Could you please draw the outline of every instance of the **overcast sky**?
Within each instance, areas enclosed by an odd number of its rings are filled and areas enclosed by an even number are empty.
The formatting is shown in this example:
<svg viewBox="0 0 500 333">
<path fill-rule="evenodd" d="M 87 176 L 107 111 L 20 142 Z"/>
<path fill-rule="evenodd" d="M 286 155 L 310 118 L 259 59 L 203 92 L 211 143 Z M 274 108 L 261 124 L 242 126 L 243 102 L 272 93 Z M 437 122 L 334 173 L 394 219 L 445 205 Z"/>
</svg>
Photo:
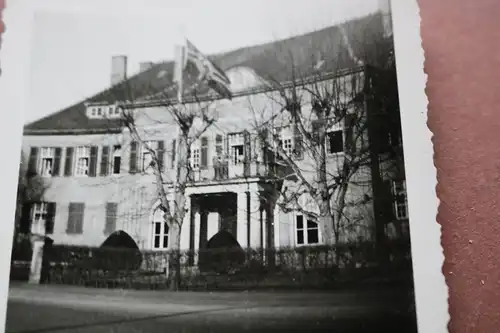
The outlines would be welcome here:
<svg viewBox="0 0 500 333">
<path fill-rule="evenodd" d="M 96 93 L 109 85 L 111 57 L 119 54 L 128 55 L 128 73 L 132 74 L 138 71 L 139 62 L 173 59 L 174 45 L 183 34 L 203 52 L 208 54 L 270 41 L 315 30 L 376 11 L 378 7 L 379 0 L 188 0 L 178 1 L 169 1 L 161 10 L 155 9 L 153 14 L 132 17 L 128 14 L 123 14 L 118 7 L 112 13 L 102 9 L 98 14 L 86 13 L 80 14 L 49 11 L 38 12 L 34 18 L 31 72 L 30 101 L 26 116 L 28 122 L 58 111 Z"/>
</svg>

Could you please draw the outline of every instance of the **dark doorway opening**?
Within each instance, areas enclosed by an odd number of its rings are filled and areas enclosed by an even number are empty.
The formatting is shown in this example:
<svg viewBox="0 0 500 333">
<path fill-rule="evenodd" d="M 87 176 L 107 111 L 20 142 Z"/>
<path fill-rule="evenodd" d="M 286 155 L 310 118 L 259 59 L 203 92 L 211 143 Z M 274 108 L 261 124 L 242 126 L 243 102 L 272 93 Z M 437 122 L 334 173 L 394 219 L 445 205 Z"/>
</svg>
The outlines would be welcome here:
<svg viewBox="0 0 500 333">
<path fill-rule="evenodd" d="M 139 269 L 142 263 L 142 255 L 137 244 L 129 234 L 120 230 L 111 234 L 101 245 L 93 257 L 97 268 L 109 270 L 135 270 Z"/>
<path fill-rule="evenodd" d="M 245 262 L 246 256 L 244 251 L 233 235 L 229 232 L 225 230 L 221 230 L 208 241 L 205 249 L 200 249 L 199 260 L 199 265 L 200 271 L 213 271 L 219 273 L 227 273 L 234 269 L 242 266 Z"/>
</svg>

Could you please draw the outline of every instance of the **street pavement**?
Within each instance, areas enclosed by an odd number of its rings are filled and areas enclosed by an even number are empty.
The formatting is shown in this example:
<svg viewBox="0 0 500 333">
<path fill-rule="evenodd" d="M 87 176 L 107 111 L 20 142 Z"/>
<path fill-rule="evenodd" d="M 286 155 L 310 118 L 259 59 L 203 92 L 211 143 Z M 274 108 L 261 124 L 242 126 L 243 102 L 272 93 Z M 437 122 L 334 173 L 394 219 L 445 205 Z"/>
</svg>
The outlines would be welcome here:
<svg viewBox="0 0 500 333">
<path fill-rule="evenodd" d="M 405 290 L 378 290 L 321 292 L 182 292 L 113 290 L 54 286 L 13 285 L 10 289 L 7 313 L 6 332 L 12 333 L 59 332 L 103 333 L 108 332 L 177 332 L 181 333 L 216 332 L 339 332 L 343 333 L 366 332 L 383 332 L 412 333 L 417 332 L 414 315 L 408 308 L 412 296 Z"/>
</svg>

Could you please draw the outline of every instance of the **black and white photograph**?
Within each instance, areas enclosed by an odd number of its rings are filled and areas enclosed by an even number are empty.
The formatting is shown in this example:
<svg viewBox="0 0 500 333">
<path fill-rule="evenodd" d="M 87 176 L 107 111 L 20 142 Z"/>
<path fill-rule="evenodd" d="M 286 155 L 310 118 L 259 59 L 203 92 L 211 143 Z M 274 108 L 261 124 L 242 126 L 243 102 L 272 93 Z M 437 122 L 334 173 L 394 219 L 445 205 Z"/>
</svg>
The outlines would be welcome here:
<svg viewBox="0 0 500 333">
<path fill-rule="evenodd" d="M 22 146 L 10 157 L 18 163 L 15 214 L 4 216 L 4 223 L 12 224 L 9 294 L 6 313 L 6 333 L 60 332 L 379 332 L 418 333 L 411 224 L 422 223 L 410 208 L 405 169 L 406 139 L 413 139 L 402 131 L 398 68 L 391 0 L 271 0 L 213 1 L 191 0 L 158 2 L 142 11 L 124 13 L 116 1 L 103 1 L 92 11 L 39 5 L 30 18 L 30 45 L 23 115 Z"/>
</svg>

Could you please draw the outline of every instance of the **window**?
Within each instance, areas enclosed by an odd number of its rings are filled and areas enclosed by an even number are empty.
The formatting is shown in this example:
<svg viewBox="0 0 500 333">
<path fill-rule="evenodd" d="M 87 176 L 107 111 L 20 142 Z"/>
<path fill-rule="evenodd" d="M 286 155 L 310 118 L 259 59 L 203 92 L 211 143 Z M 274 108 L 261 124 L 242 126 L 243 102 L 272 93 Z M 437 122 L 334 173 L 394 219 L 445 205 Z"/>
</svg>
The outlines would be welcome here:
<svg viewBox="0 0 500 333">
<path fill-rule="evenodd" d="M 243 162 L 244 158 L 244 146 L 242 145 L 234 145 L 231 147 L 232 151 L 232 160 L 233 164 L 239 164 Z"/>
<path fill-rule="evenodd" d="M 393 188 L 394 206 L 396 219 L 401 220 L 408 219 L 408 208 L 406 188 L 406 180 L 401 180 L 399 181 L 393 181 Z"/>
<path fill-rule="evenodd" d="M 286 126 L 276 129 L 276 134 L 279 139 L 279 145 L 286 155 L 286 156 L 293 157 L 298 159 L 302 159 L 302 136 L 299 130 L 296 126 Z"/>
<path fill-rule="evenodd" d="M 219 160 L 220 159 L 223 157 L 224 151 L 224 147 L 223 136 L 219 134 L 217 134 L 215 140 L 215 150 L 216 156 Z"/>
<path fill-rule="evenodd" d="M 344 151 L 345 143 L 346 138 L 344 138 L 344 121 L 339 121 L 329 126 L 324 123 L 330 123 L 331 119 L 329 120 L 313 120 L 312 125 L 312 135 L 318 145 L 319 143 L 320 136 L 319 134 L 323 127 L 326 131 L 324 141 L 325 139 L 326 154 L 331 155 L 345 152 Z"/>
<path fill-rule="evenodd" d="M 116 145 L 113 147 L 112 166 L 112 173 L 115 174 L 120 174 L 121 166 L 121 147 L 120 145 Z"/>
<path fill-rule="evenodd" d="M 32 205 L 31 224 L 31 229 L 32 233 L 41 234 L 52 234 L 54 229 L 55 205 L 55 203 L 45 202 L 39 202 Z"/>
<path fill-rule="evenodd" d="M 76 150 L 76 166 L 75 175 L 80 176 L 88 175 L 89 174 L 90 154 L 90 147 L 77 147 Z"/>
<path fill-rule="evenodd" d="M 102 119 L 107 118 L 105 117 L 113 118 L 117 118 L 121 113 L 121 108 L 118 106 L 114 104 L 112 105 L 108 105 L 103 102 L 101 105 L 97 106 L 98 105 L 92 106 L 88 106 L 86 111 L 89 118 Z"/>
<path fill-rule="evenodd" d="M 290 138 L 282 138 L 280 142 L 282 148 L 288 157 L 289 156 L 291 155 L 293 150 L 292 139 Z"/>
<path fill-rule="evenodd" d="M 340 153 L 344 151 L 344 145 L 343 130 L 339 129 L 337 130 L 331 130 L 327 132 L 326 139 L 327 154 L 335 154 Z"/>
<path fill-rule="evenodd" d="M 238 164 L 243 163 L 244 159 L 244 138 L 243 133 L 236 133 L 234 134 L 230 134 L 229 137 L 230 146 L 231 160 L 233 164 Z"/>
<path fill-rule="evenodd" d="M 141 160 L 142 166 L 142 170 L 143 172 L 147 172 L 151 169 L 151 165 L 153 161 L 153 157 L 149 149 L 153 149 L 153 150 L 157 149 L 157 142 L 155 141 L 145 141 L 144 144 L 142 152 L 142 162 Z"/>
<path fill-rule="evenodd" d="M 308 218 L 305 224 L 303 215 L 296 215 L 296 233 L 297 237 L 296 241 L 297 245 L 304 245 L 319 244 L 319 231 L 318 224 L 314 221 Z"/>
<path fill-rule="evenodd" d="M 196 170 L 199 169 L 204 169 L 208 167 L 208 152 L 209 148 L 208 143 L 208 137 L 204 136 L 192 143 L 191 147 L 190 158 L 190 163 L 192 168 Z"/>
<path fill-rule="evenodd" d="M 193 169 L 198 169 L 200 166 L 200 148 L 196 147 L 193 147 L 191 151 L 191 165 Z"/>
<path fill-rule="evenodd" d="M 55 148 L 41 148 L 40 155 L 41 153 L 41 157 L 40 174 L 42 176 L 48 177 L 52 176 L 55 159 Z"/>
<path fill-rule="evenodd" d="M 164 213 L 162 209 L 158 208 L 154 211 L 153 220 L 153 249 L 168 249 L 168 237 L 169 229 L 168 224 L 164 221 Z"/>
</svg>

